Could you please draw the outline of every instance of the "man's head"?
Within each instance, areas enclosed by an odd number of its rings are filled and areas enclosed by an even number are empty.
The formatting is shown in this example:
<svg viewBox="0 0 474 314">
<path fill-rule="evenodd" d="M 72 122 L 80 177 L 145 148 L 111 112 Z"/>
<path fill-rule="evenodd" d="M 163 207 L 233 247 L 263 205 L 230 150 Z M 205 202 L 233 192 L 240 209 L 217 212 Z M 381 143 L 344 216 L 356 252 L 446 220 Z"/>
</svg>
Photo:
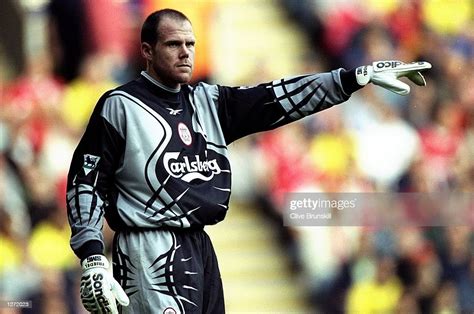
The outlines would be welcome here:
<svg viewBox="0 0 474 314">
<path fill-rule="evenodd" d="M 155 12 L 149 15 L 142 26 L 141 37 L 141 52 L 147 63 L 147 72 L 160 82 L 172 88 L 178 88 L 181 84 L 188 83 L 191 79 L 194 62 L 194 51 L 195 39 L 191 23 L 187 17 L 182 13 L 178 11 L 170 9 L 164 9 Z"/>
</svg>

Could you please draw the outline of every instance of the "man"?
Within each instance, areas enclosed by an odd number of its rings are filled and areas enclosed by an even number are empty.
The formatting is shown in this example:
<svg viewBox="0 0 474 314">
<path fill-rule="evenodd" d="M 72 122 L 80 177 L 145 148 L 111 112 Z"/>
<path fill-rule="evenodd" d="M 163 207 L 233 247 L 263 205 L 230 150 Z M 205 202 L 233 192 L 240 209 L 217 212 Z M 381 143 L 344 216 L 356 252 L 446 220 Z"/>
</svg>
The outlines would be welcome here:
<svg viewBox="0 0 474 314">
<path fill-rule="evenodd" d="M 351 93 L 371 81 L 402 94 L 408 93 L 409 86 L 397 80 L 398 76 L 407 76 L 421 86 L 425 82 L 418 70 L 429 68 L 430 64 L 422 63 L 405 65 L 398 62 L 382 62 L 349 71 L 341 69 L 330 72 L 278 80 L 252 87 L 226 87 L 201 83 L 196 86 L 189 86 L 193 68 L 195 39 L 190 21 L 179 11 L 165 9 L 151 14 L 144 23 L 141 34 L 141 51 L 148 65 L 139 78 L 104 94 L 98 102 L 85 132 L 74 154 L 68 178 L 68 215 L 72 230 L 71 247 L 82 262 L 81 298 L 86 310 L 101 313 L 110 312 L 117 313 L 116 299 L 123 313 L 225 313 L 222 285 L 216 258 L 211 242 L 203 227 L 224 220 L 230 199 L 231 176 L 227 144 L 249 134 L 275 128 L 347 100 Z M 115 233 L 113 246 L 114 278 L 107 272 L 109 263 L 104 255 L 104 243 L 102 230 L 104 216 Z"/>
</svg>

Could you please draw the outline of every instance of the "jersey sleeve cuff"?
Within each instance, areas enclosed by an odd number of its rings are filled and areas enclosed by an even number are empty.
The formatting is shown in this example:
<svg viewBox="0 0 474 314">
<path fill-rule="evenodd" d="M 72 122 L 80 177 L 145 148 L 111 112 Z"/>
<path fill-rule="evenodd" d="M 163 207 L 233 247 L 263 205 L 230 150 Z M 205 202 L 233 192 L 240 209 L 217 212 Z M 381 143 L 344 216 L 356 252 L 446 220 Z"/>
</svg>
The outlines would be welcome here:
<svg viewBox="0 0 474 314">
<path fill-rule="evenodd" d="M 99 241 L 93 240 L 87 242 L 78 249 L 75 251 L 76 255 L 80 258 L 81 262 L 89 256 L 98 254 L 103 255 L 103 249 L 104 251 L 103 244 Z"/>
<path fill-rule="evenodd" d="M 355 71 L 356 71 L 355 67 L 354 69 L 348 70 L 349 71 L 342 69 L 340 72 L 340 77 L 343 90 L 345 94 L 349 96 L 350 95 L 363 87 L 357 83 Z"/>
</svg>

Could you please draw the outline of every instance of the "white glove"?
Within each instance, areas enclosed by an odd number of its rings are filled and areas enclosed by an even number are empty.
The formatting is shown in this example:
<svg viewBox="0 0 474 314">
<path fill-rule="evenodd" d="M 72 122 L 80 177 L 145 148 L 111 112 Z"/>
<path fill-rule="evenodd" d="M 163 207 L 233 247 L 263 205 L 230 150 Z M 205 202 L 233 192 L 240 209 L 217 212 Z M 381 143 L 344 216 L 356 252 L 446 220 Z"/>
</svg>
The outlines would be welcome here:
<svg viewBox="0 0 474 314">
<path fill-rule="evenodd" d="M 126 306 L 130 303 L 128 297 L 118 282 L 113 278 L 112 274 L 108 272 L 109 263 L 106 257 L 102 255 L 92 255 L 85 259 L 82 264 L 83 273 L 81 279 L 80 290 L 81 300 L 86 310 L 93 313 L 108 313 L 119 314 L 115 300 L 117 300 L 121 305 Z"/>
<path fill-rule="evenodd" d="M 410 91 L 410 86 L 398 79 L 401 77 L 406 77 L 419 86 L 426 86 L 426 81 L 419 71 L 429 69 L 432 67 L 430 63 L 426 62 L 415 62 L 406 64 L 400 61 L 377 61 L 372 63 L 372 65 L 361 66 L 356 69 L 356 78 L 359 85 L 363 86 L 371 82 L 376 85 L 380 86 L 400 95 L 407 95 Z"/>
</svg>

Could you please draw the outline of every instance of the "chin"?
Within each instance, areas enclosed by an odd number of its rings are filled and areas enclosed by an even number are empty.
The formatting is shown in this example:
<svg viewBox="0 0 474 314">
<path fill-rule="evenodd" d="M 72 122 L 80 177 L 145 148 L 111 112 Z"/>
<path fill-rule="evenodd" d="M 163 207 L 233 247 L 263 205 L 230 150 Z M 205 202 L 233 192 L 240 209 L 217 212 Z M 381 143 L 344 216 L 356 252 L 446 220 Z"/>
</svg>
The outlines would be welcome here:
<svg viewBox="0 0 474 314">
<path fill-rule="evenodd" d="M 192 77 L 190 75 L 188 76 L 179 76 L 181 77 L 177 78 L 177 81 L 181 84 L 188 84 L 191 80 Z"/>
</svg>

